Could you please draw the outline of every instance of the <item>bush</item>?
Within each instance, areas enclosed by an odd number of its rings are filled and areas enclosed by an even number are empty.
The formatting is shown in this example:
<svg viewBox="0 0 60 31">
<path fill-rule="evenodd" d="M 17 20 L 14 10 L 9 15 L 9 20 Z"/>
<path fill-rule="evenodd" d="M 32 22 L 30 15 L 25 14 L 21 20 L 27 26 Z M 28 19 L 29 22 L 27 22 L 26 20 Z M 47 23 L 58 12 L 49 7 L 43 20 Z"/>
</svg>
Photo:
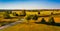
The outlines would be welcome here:
<svg viewBox="0 0 60 31">
<path fill-rule="evenodd" d="M 19 16 L 17 13 L 15 16 Z"/>
<path fill-rule="evenodd" d="M 43 19 L 45 18 L 42 18 L 41 23 L 45 23 L 47 22 Z"/>
<path fill-rule="evenodd" d="M 27 16 L 26 19 L 29 20 L 32 18 L 29 16 Z"/>
<path fill-rule="evenodd" d="M 53 17 L 51 17 L 48 22 L 50 24 L 54 24 L 55 22 Z"/>
<path fill-rule="evenodd" d="M 38 18 L 37 14 L 36 16 L 35 14 L 33 17 L 33 20 L 37 20 Z"/>
<path fill-rule="evenodd" d="M 10 19 L 12 17 L 8 14 L 10 14 L 9 11 L 6 11 L 4 15 L 5 17 L 3 18 L 8 19 Z"/>
<path fill-rule="evenodd" d="M 9 14 L 6 14 L 5 17 L 5 19 L 10 19 L 11 18 Z"/>
<path fill-rule="evenodd" d="M 12 14 L 15 16 L 20 16 L 15 12 Z"/>
<path fill-rule="evenodd" d="M 23 10 L 20 16 L 26 16 L 26 12 L 24 11 Z"/>
</svg>

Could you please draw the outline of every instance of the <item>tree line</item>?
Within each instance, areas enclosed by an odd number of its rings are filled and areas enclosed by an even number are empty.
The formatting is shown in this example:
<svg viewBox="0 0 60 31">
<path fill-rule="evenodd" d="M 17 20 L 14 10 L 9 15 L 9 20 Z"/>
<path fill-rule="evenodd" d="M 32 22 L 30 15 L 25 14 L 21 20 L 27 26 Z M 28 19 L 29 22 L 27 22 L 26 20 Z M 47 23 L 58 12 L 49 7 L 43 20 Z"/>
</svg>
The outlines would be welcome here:
<svg viewBox="0 0 60 31">
<path fill-rule="evenodd" d="M 15 12 L 12 13 L 12 11 L 5 11 L 4 18 L 7 19 L 11 19 L 10 13 L 11 14 L 13 14 L 13 16 L 26 16 L 25 10 L 24 12 L 23 10 L 21 15 L 20 13 L 20 15 Z"/>
</svg>

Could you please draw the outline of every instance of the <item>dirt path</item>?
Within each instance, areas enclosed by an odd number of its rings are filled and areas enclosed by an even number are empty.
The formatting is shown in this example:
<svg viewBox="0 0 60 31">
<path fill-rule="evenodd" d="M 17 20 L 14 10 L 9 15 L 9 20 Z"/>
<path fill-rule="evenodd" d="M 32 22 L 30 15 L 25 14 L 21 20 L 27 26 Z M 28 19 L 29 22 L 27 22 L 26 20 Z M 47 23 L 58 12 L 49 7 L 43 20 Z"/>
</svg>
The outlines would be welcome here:
<svg viewBox="0 0 60 31">
<path fill-rule="evenodd" d="M 56 26 L 52 26 L 43 24 L 33 24 L 35 23 L 31 24 L 27 24 L 25 23 L 23 24 L 17 24 L 8 28 L 1 30 L 4 31 L 59 31 L 60 29 L 60 27 Z"/>
<path fill-rule="evenodd" d="M 1 30 L 14 25 L 20 23 L 22 21 L 18 21 L 13 23 L 0 27 L 0 31 Z"/>
</svg>

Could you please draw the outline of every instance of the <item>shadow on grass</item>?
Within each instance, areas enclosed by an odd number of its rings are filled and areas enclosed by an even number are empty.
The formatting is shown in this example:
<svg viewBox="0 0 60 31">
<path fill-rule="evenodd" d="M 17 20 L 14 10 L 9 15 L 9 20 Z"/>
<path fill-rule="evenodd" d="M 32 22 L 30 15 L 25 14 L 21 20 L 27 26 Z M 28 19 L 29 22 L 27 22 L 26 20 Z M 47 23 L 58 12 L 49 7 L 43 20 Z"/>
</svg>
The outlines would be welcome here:
<svg viewBox="0 0 60 31">
<path fill-rule="evenodd" d="M 38 22 L 34 22 L 37 24 L 43 24 L 55 26 L 60 26 L 60 23 L 52 23 L 44 22 L 46 23 Z"/>
</svg>

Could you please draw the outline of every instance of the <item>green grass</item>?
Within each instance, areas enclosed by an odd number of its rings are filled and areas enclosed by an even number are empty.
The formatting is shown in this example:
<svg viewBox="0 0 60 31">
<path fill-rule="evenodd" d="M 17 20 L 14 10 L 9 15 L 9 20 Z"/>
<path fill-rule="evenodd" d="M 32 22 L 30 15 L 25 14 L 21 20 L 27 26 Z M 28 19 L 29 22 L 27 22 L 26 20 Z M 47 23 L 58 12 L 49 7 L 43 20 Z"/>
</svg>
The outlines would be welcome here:
<svg viewBox="0 0 60 31">
<path fill-rule="evenodd" d="M 17 24 L 15 25 L 2 30 L 0 31 L 60 31 L 60 27 L 56 26 L 47 25 L 43 24 L 38 24 L 32 23 L 28 24 L 24 23 L 26 24 Z"/>
</svg>

